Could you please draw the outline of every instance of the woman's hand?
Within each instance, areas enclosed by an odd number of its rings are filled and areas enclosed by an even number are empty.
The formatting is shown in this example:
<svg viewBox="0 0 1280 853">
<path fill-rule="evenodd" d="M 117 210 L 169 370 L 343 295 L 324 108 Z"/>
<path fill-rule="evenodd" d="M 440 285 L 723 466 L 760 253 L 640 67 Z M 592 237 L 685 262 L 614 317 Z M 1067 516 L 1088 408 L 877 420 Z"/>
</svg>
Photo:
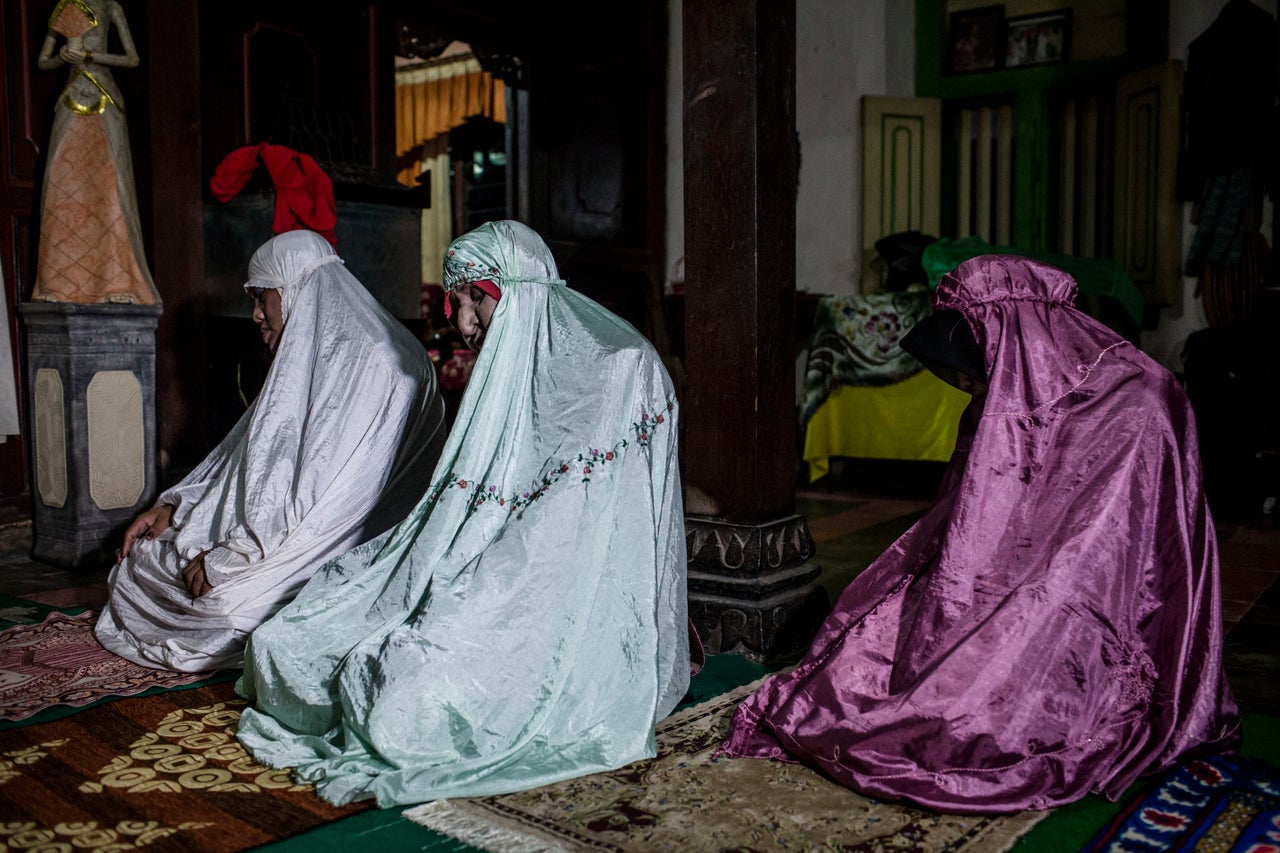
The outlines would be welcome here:
<svg viewBox="0 0 1280 853">
<path fill-rule="evenodd" d="M 192 596 L 193 600 L 202 596 L 211 591 L 213 587 L 208 581 L 203 559 L 210 551 L 206 550 L 197 555 L 182 571 L 183 580 Z"/>
<path fill-rule="evenodd" d="M 140 537 L 151 540 L 162 534 L 171 524 L 174 507 L 165 503 L 140 514 L 125 532 L 123 544 L 120 554 L 122 558 L 128 556 L 135 541 Z"/>
</svg>

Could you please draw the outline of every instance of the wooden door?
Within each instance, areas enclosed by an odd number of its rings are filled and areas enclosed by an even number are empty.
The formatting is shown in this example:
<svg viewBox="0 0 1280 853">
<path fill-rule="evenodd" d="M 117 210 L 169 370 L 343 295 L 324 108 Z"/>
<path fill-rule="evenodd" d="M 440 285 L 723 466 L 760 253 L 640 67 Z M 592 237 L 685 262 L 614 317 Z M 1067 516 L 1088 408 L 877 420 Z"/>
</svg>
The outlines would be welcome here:
<svg viewBox="0 0 1280 853">
<path fill-rule="evenodd" d="M 1178 305 L 1181 299 L 1181 206 L 1175 196 L 1179 133 L 1179 100 L 1182 90 L 1183 63 L 1172 61 L 1120 77 L 1116 89 L 1116 125 L 1114 219 L 1114 252 L 1149 304 Z"/>
<path fill-rule="evenodd" d="M 861 288 L 863 292 L 878 292 L 881 288 L 880 273 L 872 266 L 877 254 L 874 243 L 881 238 L 898 232 L 915 230 L 938 236 L 940 228 L 941 192 L 941 100 L 936 98 L 891 98 L 866 96 L 862 102 L 863 160 L 862 178 L 863 186 L 861 250 L 862 260 Z"/>
</svg>

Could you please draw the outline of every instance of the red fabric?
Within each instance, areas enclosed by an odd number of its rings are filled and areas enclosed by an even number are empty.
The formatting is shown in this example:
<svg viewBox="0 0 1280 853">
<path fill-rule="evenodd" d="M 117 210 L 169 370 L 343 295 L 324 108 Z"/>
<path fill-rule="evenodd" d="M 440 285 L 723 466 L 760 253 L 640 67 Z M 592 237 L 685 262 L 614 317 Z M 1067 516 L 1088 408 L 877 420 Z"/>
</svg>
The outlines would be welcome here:
<svg viewBox="0 0 1280 853">
<path fill-rule="evenodd" d="M 222 203 L 227 202 L 242 190 L 257 167 L 259 151 L 267 144 L 263 143 L 256 146 L 249 146 L 232 151 L 217 167 L 210 181 L 210 188 L 215 198 Z"/>
<path fill-rule="evenodd" d="M 496 301 L 500 301 L 501 297 L 501 291 L 493 280 L 484 279 L 468 282 L 475 286 L 486 294 L 492 297 Z M 451 319 L 453 308 L 447 294 L 444 303 L 444 310 L 446 319 Z"/>
<path fill-rule="evenodd" d="M 496 301 L 500 301 L 501 297 L 501 291 L 493 280 L 483 279 L 471 283 L 483 292 L 490 296 Z"/>
<path fill-rule="evenodd" d="M 320 234 L 336 248 L 337 244 L 335 231 L 337 218 L 332 181 L 313 158 L 284 146 L 261 143 L 235 150 L 224 159 L 215 170 L 210 182 L 211 193 L 220 201 L 226 202 L 239 193 L 247 183 L 260 162 L 266 167 L 276 193 L 272 231 L 277 234 L 300 229 L 312 230 Z"/>
</svg>

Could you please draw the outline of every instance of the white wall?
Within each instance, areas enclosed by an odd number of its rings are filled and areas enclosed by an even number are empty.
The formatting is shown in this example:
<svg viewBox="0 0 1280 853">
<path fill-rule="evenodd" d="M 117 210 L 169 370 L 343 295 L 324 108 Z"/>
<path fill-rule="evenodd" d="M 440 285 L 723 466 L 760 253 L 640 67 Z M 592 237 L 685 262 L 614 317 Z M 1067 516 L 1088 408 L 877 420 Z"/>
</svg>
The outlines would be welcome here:
<svg viewBox="0 0 1280 853">
<path fill-rule="evenodd" d="M 1207 326 L 1207 320 L 1200 299 L 1194 295 L 1197 278 L 1183 277 L 1183 297 L 1180 305 L 1162 309 L 1158 328 L 1142 335 L 1142 348 L 1157 361 L 1172 370 L 1182 371 L 1181 354 L 1187 338 L 1191 333 Z M 1189 44 L 1210 26 L 1228 0 L 1170 0 L 1169 58 L 1186 62 Z M 1183 257 L 1194 234 L 1195 226 L 1191 224 L 1191 203 L 1183 203 Z M 1277 11 L 1277 0 L 1253 0 L 1257 5 L 1274 15 Z M 1269 204 L 1264 212 L 1263 234 L 1271 234 L 1270 224 L 1272 213 Z"/>
<path fill-rule="evenodd" d="M 797 288 L 805 291 L 844 294 L 857 292 L 857 273 L 861 266 L 859 243 L 861 188 L 860 98 L 864 95 L 910 96 L 914 91 L 915 4 L 904 0 L 797 0 L 796 69 L 797 97 L 797 128 L 800 144 L 801 167 L 797 205 Z M 667 120 L 667 217 L 666 268 L 669 281 L 684 251 L 681 0 L 671 0 Z"/>
</svg>

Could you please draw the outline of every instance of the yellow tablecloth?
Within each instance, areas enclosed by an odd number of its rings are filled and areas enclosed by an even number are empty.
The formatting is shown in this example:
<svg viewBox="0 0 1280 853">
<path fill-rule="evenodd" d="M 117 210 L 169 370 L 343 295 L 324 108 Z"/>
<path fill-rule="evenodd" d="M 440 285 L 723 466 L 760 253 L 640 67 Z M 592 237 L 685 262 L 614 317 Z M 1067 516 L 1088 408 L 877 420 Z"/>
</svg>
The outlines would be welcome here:
<svg viewBox="0 0 1280 853">
<path fill-rule="evenodd" d="M 878 387 L 838 385 L 807 423 L 803 457 L 809 466 L 810 480 L 814 481 L 828 473 L 830 456 L 845 457 L 947 461 L 954 448 L 960 415 L 971 399 L 969 395 L 950 386 L 927 371 L 922 371 L 900 382 Z"/>
</svg>

